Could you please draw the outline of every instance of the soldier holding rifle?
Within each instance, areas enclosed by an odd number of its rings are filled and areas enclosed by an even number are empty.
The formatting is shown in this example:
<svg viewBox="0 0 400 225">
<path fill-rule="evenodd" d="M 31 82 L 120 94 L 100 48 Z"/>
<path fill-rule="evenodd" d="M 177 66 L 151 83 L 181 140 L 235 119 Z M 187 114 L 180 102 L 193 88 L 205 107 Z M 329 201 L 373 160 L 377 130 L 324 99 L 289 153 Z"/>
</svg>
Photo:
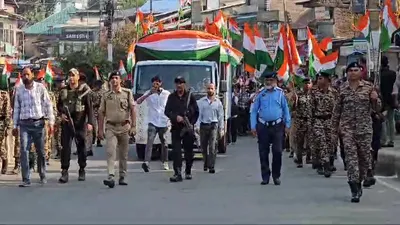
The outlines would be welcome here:
<svg viewBox="0 0 400 225">
<path fill-rule="evenodd" d="M 195 124 L 199 116 L 199 109 L 195 98 L 186 88 L 186 80 L 180 76 L 174 79 L 176 89 L 168 98 L 165 109 L 165 115 L 170 119 L 172 127 L 171 128 L 171 136 L 173 149 L 172 152 L 173 162 L 174 176 L 170 178 L 170 182 L 179 182 L 183 181 L 181 172 L 182 166 L 182 145 L 183 143 L 184 157 L 186 162 L 185 177 L 188 180 L 192 179 L 191 172 L 193 161 L 193 145 L 195 138 L 193 124 Z"/>
<path fill-rule="evenodd" d="M 89 94 L 91 89 L 85 84 L 79 84 L 79 80 L 80 78 L 78 70 L 73 68 L 69 72 L 69 85 L 61 90 L 58 103 L 57 108 L 60 113 L 62 118 L 61 127 L 61 142 L 62 146 L 61 157 L 61 170 L 62 168 L 61 176 L 59 180 L 60 183 L 68 183 L 68 171 L 70 164 L 72 139 L 75 140 L 77 150 L 79 169 L 78 181 L 85 181 L 86 153 L 86 132 L 92 132 L 93 118 L 93 113 L 92 102 Z"/>
</svg>

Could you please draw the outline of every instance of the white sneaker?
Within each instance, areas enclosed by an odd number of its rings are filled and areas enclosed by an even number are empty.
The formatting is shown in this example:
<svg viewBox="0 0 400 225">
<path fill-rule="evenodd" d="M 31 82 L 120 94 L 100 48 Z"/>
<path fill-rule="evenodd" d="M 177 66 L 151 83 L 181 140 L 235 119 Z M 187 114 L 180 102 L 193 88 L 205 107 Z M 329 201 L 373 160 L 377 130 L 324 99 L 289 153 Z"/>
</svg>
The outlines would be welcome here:
<svg viewBox="0 0 400 225">
<path fill-rule="evenodd" d="M 163 164 L 162 162 L 162 166 L 164 170 L 169 170 L 169 166 L 168 162 L 164 162 Z"/>
</svg>

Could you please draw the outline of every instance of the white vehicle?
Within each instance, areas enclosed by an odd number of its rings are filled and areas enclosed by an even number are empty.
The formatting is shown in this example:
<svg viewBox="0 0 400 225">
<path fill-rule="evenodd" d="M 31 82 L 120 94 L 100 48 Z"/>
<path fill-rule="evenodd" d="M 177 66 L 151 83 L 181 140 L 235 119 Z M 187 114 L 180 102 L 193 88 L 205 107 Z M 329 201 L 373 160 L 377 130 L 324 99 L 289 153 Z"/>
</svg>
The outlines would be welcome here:
<svg viewBox="0 0 400 225">
<path fill-rule="evenodd" d="M 136 44 L 135 55 L 137 62 L 135 66 L 133 80 L 133 94 L 136 100 L 152 87 L 151 78 L 157 76 L 161 78 L 164 88 L 172 93 L 175 88 L 174 79 L 178 76 L 182 76 L 185 78 L 187 87 L 191 89 L 193 95 L 198 99 L 206 95 L 206 90 L 205 85 L 211 82 L 216 84 L 216 93 L 220 98 L 224 105 L 225 113 L 225 124 L 230 115 L 231 86 L 232 68 L 221 62 L 220 55 L 227 50 L 220 46 L 220 38 L 198 31 L 168 31 L 150 35 L 143 38 Z M 136 106 L 137 113 L 136 126 L 137 133 L 135 137 L 137 156 L 141 161 L 144 157 L 145 148 L 147 143 L 148 109 L 146 101 L 141 104 Z M 193 52 L 192 47 L 196 51 L 209 50 L 209 54 L 198 60 L 193 60 L 187 56 Z M 226 136 L 219 138 L 218 147 L 219 153 L 225 153 L 227 147 Z M 158 157 L 161 147 L 160 142 L 157 136 L 153 146 L 154 157 Z M 194 153 L 202 152 L 199 148 L 199 138 L 197 135 L 196 139 Z M 171 140 L 169 130 L 165 139 L 169 149 L 171 149 Z M 175 38 L 182 34 L 182 40 L 175 42 L 168 39 L 169 35 Z M 201 37 L 203 35 L 208 38 L 204 43 Z M 225 48 L 234 49 L 229 46 L 222 44 Z M 197 34 L 194 38 L 192 34 Z M 221 73 L 219 68 L 223 68 Z M 202 44 L 209 45 L 204 47 Z M 172 46 L 173 43 L 178 44 Z M 215 37 L 215 40 L 210 39 Z"/>
</svg>

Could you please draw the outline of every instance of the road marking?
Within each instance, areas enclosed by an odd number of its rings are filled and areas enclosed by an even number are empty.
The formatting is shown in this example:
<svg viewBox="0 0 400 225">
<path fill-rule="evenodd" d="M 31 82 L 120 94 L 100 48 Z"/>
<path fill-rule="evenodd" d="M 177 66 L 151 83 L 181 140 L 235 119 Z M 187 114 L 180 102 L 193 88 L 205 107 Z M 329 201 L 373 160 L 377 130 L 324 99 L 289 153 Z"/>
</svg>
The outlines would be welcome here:
<svg viewBox="0 0 400 225">
<path fill-rule="evenodd" d="M 397 192 L 400 193 L 400 188 L 386 182 L 382 180 L 382 178 L 375 177 L 378 182 L 384 186 Z"/>
</svg>

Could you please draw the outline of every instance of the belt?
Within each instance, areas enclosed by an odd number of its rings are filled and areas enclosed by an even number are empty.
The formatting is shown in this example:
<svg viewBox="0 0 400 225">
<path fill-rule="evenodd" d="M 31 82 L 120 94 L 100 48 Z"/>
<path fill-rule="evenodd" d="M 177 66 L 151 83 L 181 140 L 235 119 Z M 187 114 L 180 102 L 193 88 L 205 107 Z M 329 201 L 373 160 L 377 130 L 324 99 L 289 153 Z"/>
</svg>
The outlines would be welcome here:
<svg viewBox="0 0 400 225">
<path fill-rule="evenodd" d="M 121 122 L 117 122 L 107 121 L 106 123 L 111 125 L 114 126 L 125 126 L 125 125 L 130 123 L 130 122 L 126 120 L 126 121 Z"/>
<path fill-rule="evenodd" d="M 262 124 L 268 126 L 274 126 L 281 123 L 283 120 L 280 118 L 276 120 L 272 121 L 266 121 L 260 118 L 258 118 L 258 121 Z"/>
<path fill-rule="evenodd" d="M 317 119 L 326 120 L 331 119 L 332 116 L 330 115 L 323 115 L 319 116 L 315 116 L 313 117 Z"/>
<path fill-rule="evenodd" d="M 36 119 L 32 118 L 26 119 L 21 120 L 21 121 L 26 122 L 35 122 L 39 121 L 44 120 L 44 117 L 43 117 Z"/>
<path fill-rule="evenodd" d="M 201 122 L 200 125 L 202 126 L 206 126 L 215 125 L 219 122 L 204 123 Z"/>
</svg>

